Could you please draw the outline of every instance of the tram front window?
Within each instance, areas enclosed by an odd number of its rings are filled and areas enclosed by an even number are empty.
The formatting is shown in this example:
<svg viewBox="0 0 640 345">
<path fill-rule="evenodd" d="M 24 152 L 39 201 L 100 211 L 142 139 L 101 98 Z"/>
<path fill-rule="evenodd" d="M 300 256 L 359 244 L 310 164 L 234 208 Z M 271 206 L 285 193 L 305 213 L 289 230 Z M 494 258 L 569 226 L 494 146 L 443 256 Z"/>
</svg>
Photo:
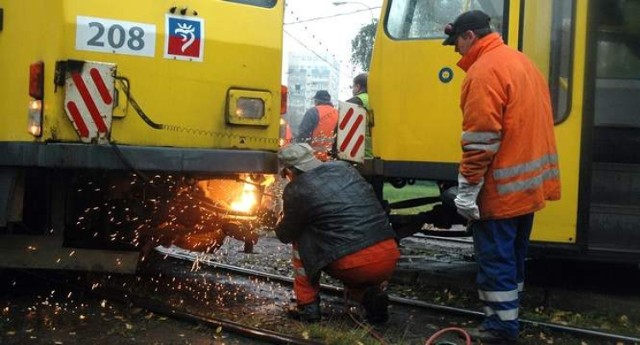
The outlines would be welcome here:
<svg viewBox="0 0 640 345">
<path fill-rule="evenodd" d="M 386 25 L 386 29 L 390 37 L 397 39 L 436 39 L 440 40 L 444 39 L 443 28 L 461 13 L 471 10 L 481 10 L 488 14 L 491 18 L 491 25 L 494 30 L 505 35 L 502 24 L 503 20 L 504 4 L 504 0 L 477 0 L 473 1 L 465 0 L 414 0 L 404 1 L 396 0 L 391 3 Z"/>
</svg>

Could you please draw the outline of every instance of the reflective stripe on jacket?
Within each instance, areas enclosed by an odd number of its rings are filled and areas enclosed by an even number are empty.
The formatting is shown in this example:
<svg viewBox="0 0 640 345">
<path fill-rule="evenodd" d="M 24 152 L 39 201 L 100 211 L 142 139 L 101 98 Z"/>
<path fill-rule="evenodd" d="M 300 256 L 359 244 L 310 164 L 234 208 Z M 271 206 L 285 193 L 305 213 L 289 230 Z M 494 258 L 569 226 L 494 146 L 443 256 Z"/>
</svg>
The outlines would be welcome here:
<svg viewBox="0 0 640 345">
<path fill-rule="evenodd" d="M 471 184 L 485 182 L 477 201 L 481 219 L 503 219 L 534 212 L 543 208 L 546 200 L 556 200 L 560 198 L 560 183 L 558 159 L 553 128 L 553 118 L 549 92 L 545 79 L 532 62 L 523 54 L 505 45 L 498 33 L 492 33 L 476 42 L 457 64 L 468 73 L 463 83 L 461 97 L 461 107 L 463 114 L 463 130 L 461 143 L 463 154 L 459 172 Z"/>
<path fill-rule="evenodd" d="M 316 106 L 319 118 L 318 123 L 312 134 L 310 144 L 316 152 L 328 152 L 332 149 L 335 138 L 335 130 L 338 119 L 338 111 L 331 105 L 320 104 Z"/>
</svg>

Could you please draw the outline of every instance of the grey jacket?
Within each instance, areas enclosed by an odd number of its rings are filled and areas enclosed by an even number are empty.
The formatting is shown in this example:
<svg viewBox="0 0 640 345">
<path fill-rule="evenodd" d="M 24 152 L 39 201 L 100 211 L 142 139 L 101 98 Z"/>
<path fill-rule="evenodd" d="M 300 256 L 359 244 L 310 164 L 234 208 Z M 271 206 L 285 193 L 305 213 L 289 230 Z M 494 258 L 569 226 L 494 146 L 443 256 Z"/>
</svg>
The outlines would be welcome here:
<svg viewBox="0 0 640 345">
<path fill-rule="evenodd" d="M 297 242 L 299 251 L 307 276 L 312 279 L 329 263 L 377 243 L 395 236 L 386 214 L 376 197 L 372 188 L 350 164 L 340 161 L 330 161 L 297 177 L 285 187 L 283 195 L 284 207 L 284 216 L 276 228 L 277 237 L 284 243 Z"/>
</svg>

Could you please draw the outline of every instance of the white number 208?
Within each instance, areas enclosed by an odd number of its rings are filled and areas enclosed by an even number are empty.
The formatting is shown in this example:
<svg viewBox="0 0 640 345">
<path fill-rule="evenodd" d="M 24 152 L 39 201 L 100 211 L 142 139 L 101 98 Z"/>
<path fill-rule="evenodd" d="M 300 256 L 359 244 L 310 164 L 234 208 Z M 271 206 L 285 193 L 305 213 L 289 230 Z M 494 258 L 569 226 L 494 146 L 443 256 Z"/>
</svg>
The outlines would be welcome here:
<svg viewBox="0 0 640 345">
<path fill-rule="evenodd" d="M 76 24 L 76 49 L 81 50 L 113 53 L 118 54 L 147 56 L 153 57 L 155 53 L 155 38 L 156 34 L 155 25 L 91 17 L 78 16 Z"/>
</svg>

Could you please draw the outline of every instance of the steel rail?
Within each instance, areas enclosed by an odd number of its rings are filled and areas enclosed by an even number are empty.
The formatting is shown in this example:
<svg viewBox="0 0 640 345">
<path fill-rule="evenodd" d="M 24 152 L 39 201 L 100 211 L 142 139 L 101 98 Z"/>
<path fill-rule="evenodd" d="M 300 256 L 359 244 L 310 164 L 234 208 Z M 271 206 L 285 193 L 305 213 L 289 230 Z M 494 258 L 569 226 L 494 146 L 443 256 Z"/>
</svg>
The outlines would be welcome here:
<svg viewBox="0 0 640 345">
<path fill-rule="evenodd" d="M 271 343 L 305 345 L 320 345 L 324 343 L 294 337 L 272 331 L 243 325 L 240 323 L 228 320 L 202 316 L 174 309 L 161 304 L 155 303 L 137 298 L 135 298 L 130 302 L 137 307 L 145 309 L 155 313 L 176 319 L 198 324 L 202 324 L 212 327 L 220 327 L 224 330 L 254 339 L 269 341 Z"/>
<path fill-rule="evenodd" d="M 525 319 L 519 319 L 520 323 L 535 327 L 543 327 L 552 330 L 565 333 L 570 333 L 578 335 L 605 338 L 609 340 L 622 341 L 640 343 L 640 338 L 616 334 L 578 327 L 566 326 L 554 323 L 545 322 Z M 398 304 L 402 304 L 464 316 L 479 318 L 485 316 L 482 312 L 436 304 L 389 295 L 390 301 Z M 198 259 L 200 263 L 203 263 L 209 266 L 218 268 L 237 273 L 290 283 L 293 283 L 293 278 L 278 275 L 216 262 L 205 259 Z M 343 292 L 343 288 L 325 284 L 321 284 L 321 289 L 325 291 L 337 294 Z M 179 253 L 175 253 L 161 252 L 167 255 L 175 258 L 193 261 L 193 256 Z"/>
<path fill-rule="evenodd" d="M 218 318 L 201 316 L 173 308 L 164 304 L 156 303 L 148 299 L 126 294 L 122 295 L 120 291 L 103 287 L 96 289 L 91 289 L 77 284 L 73 284 L 32 272 L 24 270 L 22 272 L 43 280 L 47 280 L 53 283 L 80 290 L 86 293 L 95 295 L 102 298 L 117 302 L 123 305 L 145 309 L 156 314 L 192 323 L 205 325 L 214 328 L 220 327 L 226 331 L 250 338 L 267 341 L 276 344 L 313 345 L 322 345 L 322 342 L 298 338 L 268 330 L 254 327 L 246 326 L 240 323 L 229 320 Z"/>
</svg>

